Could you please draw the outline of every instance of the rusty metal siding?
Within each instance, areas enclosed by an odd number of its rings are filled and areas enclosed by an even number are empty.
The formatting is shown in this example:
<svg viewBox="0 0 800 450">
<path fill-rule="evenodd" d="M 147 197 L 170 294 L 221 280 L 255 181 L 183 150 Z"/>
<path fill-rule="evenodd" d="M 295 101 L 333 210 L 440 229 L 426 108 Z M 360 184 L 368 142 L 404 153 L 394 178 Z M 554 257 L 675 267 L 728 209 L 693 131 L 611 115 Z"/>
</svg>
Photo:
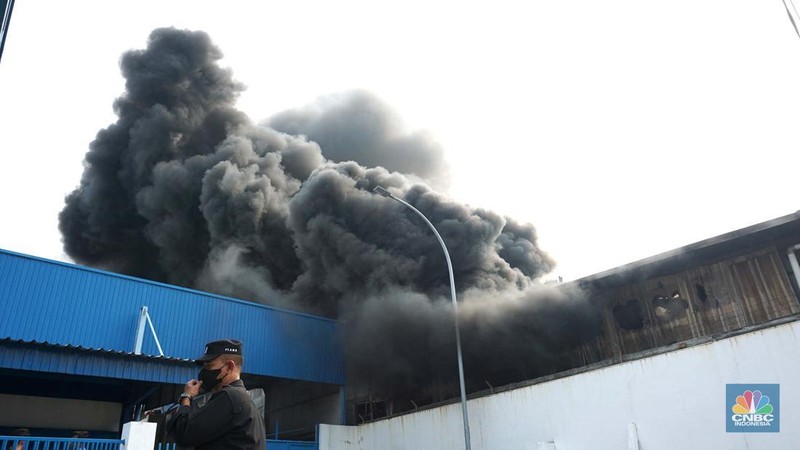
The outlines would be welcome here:
<svg viewBox="0 0 800 450">
<path fill-rule="evenodd" d="M 220 338 L 238 337 L 245 343 L 245 371 L 249 373 L 325 383 L 344 384 L 344 373 L 338 323 L 328 319 L 276 309 L 256 304 L 69 264 L 56 262 L 0 250 L 0 339 L 4 338 L 127 352 L 133 352 L 137 324 L 141 307 L 146 305 L 166 356 L 187 359 L 196 358 L 202 351 L 203 343 Z M 149 329 L 145 335 L 143 353 L 151 355 L 158 353 Z"/>
<path fill-rule="evenodd" d="M 794 292 L 780 253 L 774 246 L 709 264 L 701 265 L 676 273 L 652 278 L 595 292 L 593 300 L 602 306 L 604 317 L 604 336 L 599 338 L 607 347 L 602 353 L 605 357 L 614 358 L 697 338 L 724 333 L 800 313 L 800 304 Z M 642 326 L 631 330 L 621 326 L 614 314 L 615 308 L 629 308 L 634 300 L 642 308 Z"/>
<path fill-rule="evenodd" d="M 780 245 L 767 245 L 745 252 L 731 252 L 730 256 L 696 264 L 670 274 L 649 277 L 645 276 L 637 280 L 589 287 L 592 304 L 598 305 L 602 315 L 602 332 L 593 339 L 561 353 L 561 358 L 568 367 L 575 368 L 603 361 L 620 361 L 632 358 L 646 351 L 706 337 L 719 335 L 800 313 L 800 304 L 793 288 L 793 282 Z M 620 311 L 634 317 L 631 310 L 636 310 L 640 316 L 638 326 L 621 322 Z M 681 305 L 673 313 L 669 309 Z"/>
<path fill-rule="evenodd" d="M 797 310 L 795 301 L 789 300 L 789 282 L 783 271 L 778 269 L 780 262 L 779 256 L 773 253 L 768 253 L 736 261 L 730 267 L 742 304 L 742 309 L 749 324 L 756 324 L 780 317 Z M 777 275 L 784 274 L 783 278 Z"/>
</svg>

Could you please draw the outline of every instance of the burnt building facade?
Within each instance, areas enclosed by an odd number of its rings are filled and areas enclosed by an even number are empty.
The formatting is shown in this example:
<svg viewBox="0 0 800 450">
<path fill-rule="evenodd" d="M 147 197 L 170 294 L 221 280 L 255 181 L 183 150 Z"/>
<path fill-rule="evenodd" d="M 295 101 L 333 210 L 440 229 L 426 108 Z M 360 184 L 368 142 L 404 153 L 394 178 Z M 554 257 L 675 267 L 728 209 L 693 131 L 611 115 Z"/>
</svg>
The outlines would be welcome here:
<svg viewBox="0 0 800 450">
<path fill-rule="evenodd" d="M 486 364 L 496 364 L 491 377 L 476 378 L 470 368 L 481 362 L 469 357 L 469 334 L 464 349 L 468 364 L 465 369 L 466 383 L 470 398 L 484 396 L 658 354 L 677 350 L 800 319 L 800 270 L 797 253 L 800 248 L 800 214 L 795 213 L 708 239 L 587 277 L 555 286 L 565 303 L 581 303 L 582 319 L 564 325 L 574 334 L 549 341 L 557 347 L 550 352 L 522 352 L 508 357 L 488 359 Z M 453 377 L 454 383 L 438 384 L 421 389 L 415 398 L 397 398 L 370 391 L 351 396 L 348 423 L 361 423 L 458 401 L 458 386 Z M 525 337 L 525 331 L 509 329 L 508 333 Z M 587 312 L 594 317 L 587 322 L 585 316 Z M 586 323 L 591 323 L 590 329 L 580 329 Z M 532 347 L 542 342 L 530 342 Z"/>
<path fill-rule="evenodd" d="M 648 351 L 673 345 L 689 345 L 693 342 L 716 338 L 785 318 L 794 318 L 800 311 L 796 251 L 800 238 L 800 216 L 793 214 L 683 247 L 663 254 L 575 281 L 602 313 L 603 331 L 597 338 L 581 345 L 575 365 L 589 364 L 605 360 L 620 360 Z"/>
</svg>

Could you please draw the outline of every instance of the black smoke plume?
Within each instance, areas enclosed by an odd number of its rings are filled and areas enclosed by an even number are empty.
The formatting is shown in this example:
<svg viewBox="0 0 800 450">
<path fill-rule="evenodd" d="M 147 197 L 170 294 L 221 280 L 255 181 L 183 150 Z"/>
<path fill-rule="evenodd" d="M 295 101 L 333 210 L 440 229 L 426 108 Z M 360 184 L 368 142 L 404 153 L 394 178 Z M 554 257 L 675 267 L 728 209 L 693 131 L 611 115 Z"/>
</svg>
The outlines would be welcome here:
<svg viewBox="0 0 800 450">
<path fill-rule="evenodd" d="M 322 98 L 314 104 L 306 107 L 277 114 L 268 121 L 268 127 L 292 135 L 302 135 L 320 145 L 326 159 L 336 162 L 355 161 L 362 165 L 370 167 L 380 166 L 412 177 L 416 176 L 435 187 L 447 187 L 448 173 L 441 146 L 427 133 L 420 131 L 409 134 L 403 133 L 401 120 L 386 104 L 368 92 L 356 91 Z"/>
<path fill-rule="evenodd" d="M 398 203 L 371 192 L 380 184 L 422 211 L 438 229 L 450 250 L 458 291 L 464 302 L 461 312 L 467 369 L 476 382 L 504 380 L 511 373 L 529 377 L 543 371 L 554 353 L 597 331 L 597 323 L 584 301 L 534 289 L 535 280 L 553 269 L 554 261 L 537 246 L 535 228 L 489 211 L 456 203 L 428 186 L 447 184 L 441 147 L 423 132 L 405 133 L 394 113 L 374 96 L 361 90 L 323 99 L 318 104 L 279 114 L 259 127 L 234 106 L 243 85 L 217 64 L 223 55 L 203 33 L 160 28 L 151 34 L 146 49 L 126 52 L 120 60 L 127 91 L 113 103 L 118 120 L 100 132 L 90 145 L 80 186 L 68 196 L 59 220 L 66 252 L 79 263 L 274 305 L 342 318 L 346 324 L 348 362 L 356 379 L 379 389 L 411 393 L 453 377 L 453 323 L 447 267 L 439 244 L 421 220 Z"/>
</svg>

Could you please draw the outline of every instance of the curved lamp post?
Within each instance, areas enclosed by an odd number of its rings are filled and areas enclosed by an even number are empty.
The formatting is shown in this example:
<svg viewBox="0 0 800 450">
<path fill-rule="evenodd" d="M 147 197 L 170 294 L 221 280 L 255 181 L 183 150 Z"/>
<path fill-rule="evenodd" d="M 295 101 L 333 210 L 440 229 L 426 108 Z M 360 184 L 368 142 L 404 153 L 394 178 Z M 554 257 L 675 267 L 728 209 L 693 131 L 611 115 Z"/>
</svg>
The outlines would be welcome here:
<svg viewBox="0 0 800 450">
<path fill-rule="evenodd" d="M 381 195 L 392 199 L 404 205 L 421 217 L 433 232 L 438 240 L 445 255 L 448 267 L 452 301 L 454 314 L 459 376 L 465 443 L 465 449 L 471 450 L 466 394 L 465 388 L 463 364 L 460 335 L 457 311 L 457 305 L 453 271 L 450 257 L 444 242 L 434 226 L 421 212 L 411 205 L 403 200 L 393 195 L 381 186 L 376 186 L 373 191 Z"/>
</svg>

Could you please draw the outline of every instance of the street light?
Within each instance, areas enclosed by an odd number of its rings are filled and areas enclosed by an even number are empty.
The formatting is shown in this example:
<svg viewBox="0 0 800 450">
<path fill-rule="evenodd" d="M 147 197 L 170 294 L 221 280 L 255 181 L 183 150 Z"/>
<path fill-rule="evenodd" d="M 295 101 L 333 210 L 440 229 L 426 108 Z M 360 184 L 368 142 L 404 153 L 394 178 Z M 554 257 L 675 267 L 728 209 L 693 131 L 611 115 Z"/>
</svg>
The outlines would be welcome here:
<svg viewBox="0 0 800 450">
<path fill-rule="evenodd" d="M 463 364 L 460 335 L 457 311 L 457 305 L 454 278 L 451 260 L 448 251 L 442 238 L 434 226 L 421 212 L 411 205 L 403 200 L 393 195 L 384 188 L 378 185 L 374 188 L 373 192 L 392 199 L 404 205 L 409 208 L 422 218 L 435 235 L 439 242 L 445 255 L 448 267 L 452 302 L 454 315 L 459 375 L 460 389 L 463 419 L 465 442 L 465 449 L 471 450 L 466 394 L 465 388 Z"/>
</svg>

